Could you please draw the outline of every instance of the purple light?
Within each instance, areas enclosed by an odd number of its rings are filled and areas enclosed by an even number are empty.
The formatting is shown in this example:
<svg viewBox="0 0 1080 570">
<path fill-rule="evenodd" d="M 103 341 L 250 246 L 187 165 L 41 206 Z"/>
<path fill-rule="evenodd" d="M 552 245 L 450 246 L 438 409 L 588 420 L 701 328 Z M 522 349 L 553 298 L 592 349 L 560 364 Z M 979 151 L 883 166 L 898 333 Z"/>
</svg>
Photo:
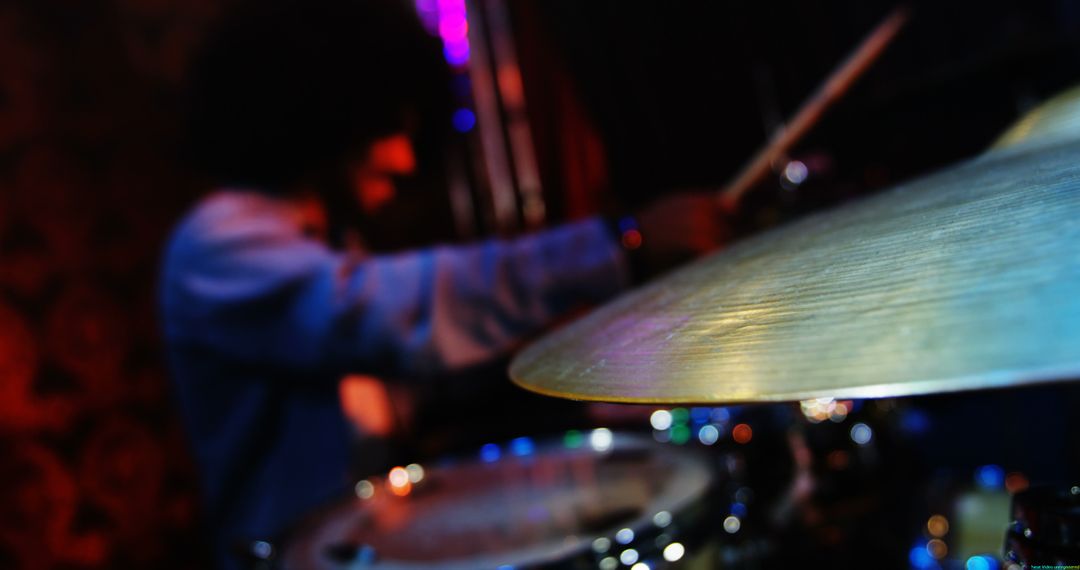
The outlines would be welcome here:
<svg viewBox="0 0 1080 570">
<path fill-rule="evenodd" d="M 444 56 L 447 62 L 453 65 L 463 65 L 468 63 L 470 55 L 470 50 L 468 40 L 462 40 L 456 42 L 446 43 L 444 47 Z"/>
<path fill-rule="evenodd" d="M 437 35 L 439 23 L 439 15 L 436 0 L 415 0 L 415 4 L 418 14 L 423 25 L 427 32 L 433 35 Z"/>
<path fill-rule="evenodd" d="M 441 16 L 439 20 L 439 36 L 448 44 L 458 42 L 467 38 L 468 30 L 467 20 L 464 14 L 460 14 Z"/>
<path fill-rule="evenodd" d="M 440 12 L 447 13 L 447 12 L 454 13 L 460 13 L 464 14 L 466 10 L 465 4 L 465 0 L 437 0 L 437 5 Z"/>
</svg>

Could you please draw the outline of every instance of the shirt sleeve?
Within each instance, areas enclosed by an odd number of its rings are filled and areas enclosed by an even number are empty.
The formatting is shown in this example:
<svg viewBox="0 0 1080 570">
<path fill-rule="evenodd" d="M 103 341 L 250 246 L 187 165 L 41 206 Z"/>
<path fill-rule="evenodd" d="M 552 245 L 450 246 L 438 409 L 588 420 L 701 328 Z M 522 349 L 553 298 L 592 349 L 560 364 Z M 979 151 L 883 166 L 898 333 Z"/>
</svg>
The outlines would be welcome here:
<svg viewBox="0 0 1080 570">
<path fill-rule="evenodd" d="M 594 218 L 514 240 L 495 240 L 461 247 L 440 247 L 394 255 L 359 258 L 331 250 L 317 240 L 307 238 L 288 219 L 263 208 L 234 203 L 211 208 L 189 219 L 175 234 L 166 255 L 162 295 L 166 334 L 170 342 L 182 342 L 245 361 L 306 369 L 325 368 L 348 371 L 426 374 L 475 364 L 494 357 L 577 305 L 602 301 L 618 292 L 627 281 L 622 253 L 602 222 Z"/>
</svg>

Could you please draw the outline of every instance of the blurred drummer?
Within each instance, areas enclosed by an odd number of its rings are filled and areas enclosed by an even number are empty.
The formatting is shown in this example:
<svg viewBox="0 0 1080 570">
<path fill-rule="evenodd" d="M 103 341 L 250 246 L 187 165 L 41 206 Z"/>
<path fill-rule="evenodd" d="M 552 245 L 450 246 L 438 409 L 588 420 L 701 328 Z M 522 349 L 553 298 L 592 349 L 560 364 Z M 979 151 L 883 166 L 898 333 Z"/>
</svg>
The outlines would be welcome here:
<svg viewBox="0 0 1080 570">
<path fill-rule="evenodd" d="M 633 254 L 623 249 L 617 225 L 596 217 L 520 238 L 378 256 L 347 246 L 336 230 L 344 214 L 363 206 L 370 213 L 395 197 L 395 178 L 412 174 L 417 167 L 410 134 L 425 117 L 431 93 L 441 93 L 438 50 L 402 1 L 263 0 L 242 6 L 210 36 L 191 73 L 190 159 L 218 185 L 176 227 L 165 254 L 160 294 L 165 332 L 175 386 L 200 468 L 216 558 L 222 567 L 244 568 L 242 551 L 256 539 L 271 539 L 311 509 L 349 489 L 348 449 L 355 426 L 385 432 L 386 392 L 364 378 L 339 391 L 339 381 L 351 374 L 390 374 L 417 382 L 439 372 L 489 361 L 577 305 L 601 302 L 628 286 L 635 263 L 640 276 L 661 268 L 657 260 L 700 254 L 717 246 L 720 234 L 711 196 L 679 194 L 661 200 L 636 216 L 643 243 Z M 340 406 L 342 392 L 356 405 Z"/>
</svg>

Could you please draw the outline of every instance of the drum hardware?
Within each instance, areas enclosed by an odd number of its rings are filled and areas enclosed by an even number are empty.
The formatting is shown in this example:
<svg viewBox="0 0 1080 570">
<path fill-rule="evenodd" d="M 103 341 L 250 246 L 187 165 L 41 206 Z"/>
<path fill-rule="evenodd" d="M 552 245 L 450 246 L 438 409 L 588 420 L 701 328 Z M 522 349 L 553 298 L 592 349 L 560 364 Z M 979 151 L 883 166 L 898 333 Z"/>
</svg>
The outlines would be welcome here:
<svg viewBox="0 0 1080 570">
<path fill-rule="evenodd" d="M 814 94 L 806 101 L 787 124 L 779 126 L 771 135 L 767 144 L 751 159 L 718 196 L 721 205 L 726 212 L 734 212 L 744 194 L 764 178 L 781 157 L 818 122 L 830 106 L 837 102 L 884 51 L 904 26 L 908 18 L 907 7 L 900 6 L 892 11 L 863 41 L 835 71 L 825 80 Z"/>
<path fill-rule="evenodd" d="M 1000 552 L 1002 533 L 1008 516 L 1009 500 L 1004 472 L 999 465 L 985 465 L 975 469 L 974 485 L 965 477 L 962 481 L 944 473 L 939 473 L 924 496 L 926 507 L 910 520 L 912 527 L 920 530 L 905 557 L 913 569 L 920 570 L 941 570 L 947 568 L 1002 568 L 1001 558 L 994 553 Z"/>
<path fill-rule="evenodd" d="M 1080 561 L 1080 486 L 1036 486 L 1015 494 L 1010 508 L 1012 520 L 1006 532 L 1004 554 L 1007 561 L 1026 568 L 1038 565 L 1055 566 L 1072 565 Z"/>
<path fill-rule="evenodd" d="M 584 456 L 522 441 L 483 450 L 478 461 L 439 465 L 428 470 L 440 483 L 412 479 L 408 469 L 358 483 L 356 498 L 324 510 L 292 532 L 279 560 L 283 567 L 460 568 L 512 566 L 516 568 L 655 568 L 687 558 L 691 550 L 708 553 L 701 564 L 755 565 L 764 559 L 796 564 L 809 549 L 797 539 L 810 528 L 813 545 L 859 553 L 888 527 L 867 535 L 861 523 L 882 508 L 873 499 L 890 493 L 882 473 L 900 476 L 894 453 L 878 451 L 883 431 L 859 415 L 857 398 L 936 393 L 1075 378 L 1080 366 L 1074 347 L 1080 333 L 1080 302 L 1073 293 L 1079 276 L 1080 167 L 1073 165 L 1080 140 L 1000 145 L 977 159 L 846 207 L 764 234 L 674 273 L 549 336 L 519 355 L 510 368 L 515 382 L 536 392 L 585 400 L 644 403 L 778 402 L 798 400 L 805 420 L 785 435 L 792 466 L 789 487 L 769 512 L 767 529 L 782 528 L 777 541 L 742 532 L 760 511 L 747 516 L 743 499 L 713 504 L 746 480 L 761 481 L 753 467 L 776 464 L 748 459 L 748 441 L 763 442 L 757 422 L 735 421 L 724 425 L 723 455 L 729 489 L 705 492 L 683 511 L 648 509 L 618 500 L 636 484 L 597 475 L 593 462 L 618 448 L 627 466 L 676 449 L 596 430 L 578 442 Z M 1005 554 L 1016 563 L 1075 561 L 1071 495 L 1053 495 L 1049 501 L 1022 492 L 1015 499 Z M 597 509 L 569 509 L 559 515 L 534 504 L 484 520 L 473 510 L 464 518 L 436 500 L 442 497 L 496 511 L 523 497 L 566 507 L 565 498 L 530 492 L 529 485 L 556 486 L 569 482 L 554 494 L 581 492 L 615 501 Z M 671 427 L 653 428 L 658 441 L 722 441 L 719 426 L 708 422 L 677 437 Z M 474 535 L 450 533 L 450 542 L 434 544 L 438 523 L 463 524 L 477 523 Z M 573 525 L 547 534 L 531 525 L 531 516 Z M 636 466 L 626 470 L 649 481 L 662 472 Z M 483 466 L 501 465 L 502 477 L 485 480 Z M 667 471 L 675 476 L 700 468 L 676 462 Z M 941 539 L 936 535 L 919 548 L 931 553 Z M 721 530 L 739 539 L 722 543 L 714 540 Z M 466 486 L 438 477 L 456 472 Z M 499 495 L 475 500 L 470 493 L 490 491 Z M 869 407 L 896 405 L 878 399 Z"/>
</svg>

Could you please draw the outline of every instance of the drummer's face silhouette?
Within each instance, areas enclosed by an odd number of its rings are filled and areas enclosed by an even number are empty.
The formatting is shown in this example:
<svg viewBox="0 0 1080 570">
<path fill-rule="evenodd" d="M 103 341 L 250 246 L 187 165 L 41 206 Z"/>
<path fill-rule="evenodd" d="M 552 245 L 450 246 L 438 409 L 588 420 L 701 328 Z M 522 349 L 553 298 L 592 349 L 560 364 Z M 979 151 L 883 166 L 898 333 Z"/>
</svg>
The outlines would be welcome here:
<svg viewBox="0 0 1080 570">
<path fill-rule="evenodd" d="M 416 169 L 416 160 L 411 139 L 406 133 L 399 133 L 377 139 L 371 144 L 363 157 L 352 162 L 349 166 L 349 177 L 353 192 L 364 211 L 370 214 L 376 212 L 393 199 L 396 193 L 395 177 L 412 175 Z"/>
</svg>

